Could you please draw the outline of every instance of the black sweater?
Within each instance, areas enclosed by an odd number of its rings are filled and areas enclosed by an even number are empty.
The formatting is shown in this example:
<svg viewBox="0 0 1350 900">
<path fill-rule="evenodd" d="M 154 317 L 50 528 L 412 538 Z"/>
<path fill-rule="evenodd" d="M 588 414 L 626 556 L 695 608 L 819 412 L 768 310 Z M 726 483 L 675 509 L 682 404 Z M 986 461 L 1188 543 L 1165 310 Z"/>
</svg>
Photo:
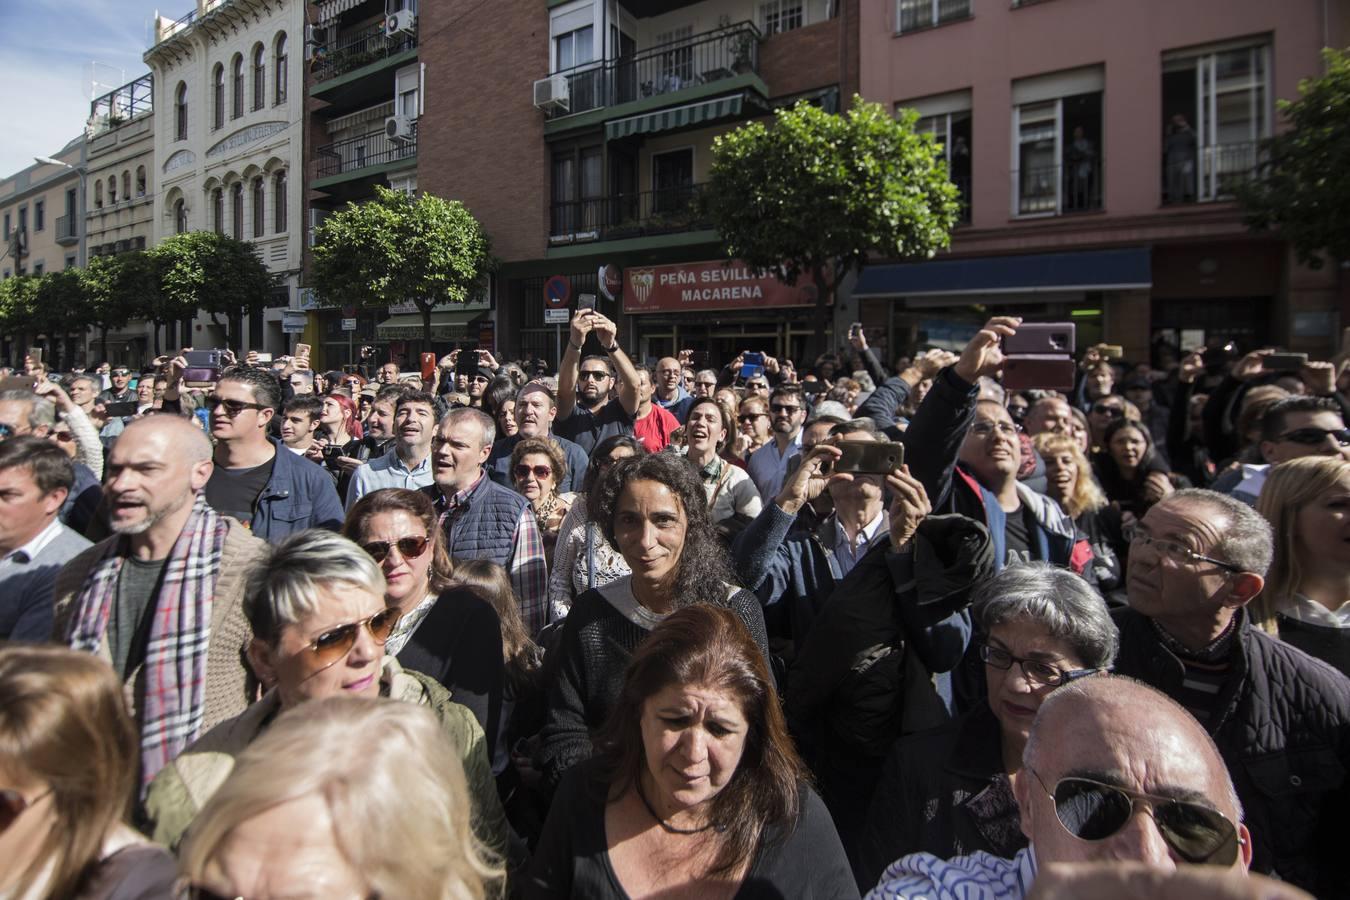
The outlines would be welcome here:
<svg viewBox="0 0 1350 900">
<path fill-rule="evenodd" d="M 591 736 L 604 722 L 621 693 L 625 669 L 634 651 L 651 629 L 631 621 L 600 592 L 627 593 L 627 576 L 602 588 L 585 591 L 574 602 L 562 628 L 557 644 L 546 656 L 544 677 L 548 692 L 548 708 L 541 738 L 538 763 L 548 788 L 556 786 L 568 768 L 592 755 Z M 762 610 L 756 596 L 740 588 L 725 601 L 725 605 L 740 617 L 768 660 L 767 640 Z"/>
</svg>

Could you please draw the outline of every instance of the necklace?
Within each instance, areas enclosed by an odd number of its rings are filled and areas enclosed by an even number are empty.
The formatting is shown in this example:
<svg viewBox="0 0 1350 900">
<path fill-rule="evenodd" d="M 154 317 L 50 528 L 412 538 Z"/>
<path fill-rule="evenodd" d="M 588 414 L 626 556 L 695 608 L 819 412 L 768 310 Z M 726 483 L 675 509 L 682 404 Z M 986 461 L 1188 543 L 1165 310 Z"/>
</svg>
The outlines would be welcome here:
<svg viewBox="0 0 1350 900">
<path fill-rule="evenodd" d="M 656 811 L 646 797 L 641 786 L 640 779 L 634 781 L 636 791 L 644 807 L 661 829 L 670 834 L 683 835 L 688 836 L 702 833 L 714 827 L 712 822 L 700 827 L 691 829 L 681 829 L 666 822 Z M 717 828 L 718 833 L 725 831 L 725 826 Z"/>
</svg>

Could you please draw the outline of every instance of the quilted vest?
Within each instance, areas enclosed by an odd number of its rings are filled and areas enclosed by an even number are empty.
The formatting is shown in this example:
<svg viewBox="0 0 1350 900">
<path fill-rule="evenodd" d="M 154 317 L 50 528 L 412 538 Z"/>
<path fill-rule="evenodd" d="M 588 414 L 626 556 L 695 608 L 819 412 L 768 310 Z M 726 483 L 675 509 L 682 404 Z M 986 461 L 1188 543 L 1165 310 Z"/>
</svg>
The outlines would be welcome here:
<svg viewBox="0 0 1350 900">
<path fill-rule="evenodd" d="M 488 478 L 485 472 L 470 493 L 465 503 L 446 519 L 448 551 L 452 559 L 483 559 L 508 567 L 512 556 L 515 531 L 522 513 L 528 504 L 524 497 Z"/>
</svg>

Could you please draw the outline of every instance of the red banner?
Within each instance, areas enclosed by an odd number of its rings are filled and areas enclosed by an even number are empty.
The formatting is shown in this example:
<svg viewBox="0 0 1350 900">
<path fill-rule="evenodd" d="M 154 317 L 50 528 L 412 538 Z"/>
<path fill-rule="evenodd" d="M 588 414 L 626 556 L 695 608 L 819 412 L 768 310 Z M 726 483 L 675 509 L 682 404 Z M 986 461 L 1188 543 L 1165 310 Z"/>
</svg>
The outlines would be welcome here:
<svg viewBox="0 0 1350 900">
<path fill-rule="evenodd" d="M 732 260 L 632 268 L 625 269 L 624 276 L 623 309 L 628 314 L 655 312 L 688 312 L 810 306 L 815 304 L 816 288 L 804 276 L 795 287 L 782 284 L 769 272 L 758 276 L 744 261 Z"/>
</svg>

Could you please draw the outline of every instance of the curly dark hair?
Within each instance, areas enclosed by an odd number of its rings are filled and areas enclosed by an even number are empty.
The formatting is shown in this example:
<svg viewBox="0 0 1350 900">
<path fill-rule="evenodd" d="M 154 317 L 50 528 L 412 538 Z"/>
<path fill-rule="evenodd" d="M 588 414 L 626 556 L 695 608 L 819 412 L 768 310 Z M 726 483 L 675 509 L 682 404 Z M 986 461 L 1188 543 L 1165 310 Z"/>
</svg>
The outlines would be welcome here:
<svg viewBox="0 0 1350 900">
<path fill-rule="evenodd" d="M 653 481 L 664 485 L 677 497 L 686 520 L 685 536 L 671 592 L 671 608 L 680 608 L 700 603 L 725 605 L 727 585 L 737 583 L 725 548 L 719 539 L 708 514 L 707 497 L 696 469 L 683 455 L 662 452 L 623 459 L 613 466 L 600 486 L 598 502 L 591 513 L 608 541 L 618 549 L 614 525 L 620 497 L 631 482 Z"/>
<path fill-rule="evenodd" d="M 597 501 L 593 491 L 603 479 L 605 472 L 605 465 L 614 449 L 620 446 L 629 448 L 635 456 L 643 456 L 648 452 L 642 442 L 631 435 L 611 435 L 596 444 L 589 456 L 589 464 L 580 488 L 580 493 L 586 495 L 588 504 L 594 505 Z"/>
<path fill-rule="evenodd" d="M 627 668 L 621 694 L 595 741 L 600 766 L 607 777 L 611 799 L 618 799 L 631 788 L 641 790 L 639 778 L 646 763 L 641 724 L 645 702 L 670 685 L 703 686 L 722 690 L 734 697 L 748 725 L 742 756 L 728 783 L 710 800 L 709 819 L 717 828 L 718 849 L 711 874 L 722 875 L 735 871 L 755 854 L 766 827 L 777 824 L 785 835 L 796 823 L 800 811 L 802 786 L 808 783 L 806 770 L 794 748 L 767 663 L 743 622 L 729 609 L 699 605 L 675 611 L 655 627 L 636 651 Z M 670 454 L 656 454 L 650 460 Z"/>
</svg>

